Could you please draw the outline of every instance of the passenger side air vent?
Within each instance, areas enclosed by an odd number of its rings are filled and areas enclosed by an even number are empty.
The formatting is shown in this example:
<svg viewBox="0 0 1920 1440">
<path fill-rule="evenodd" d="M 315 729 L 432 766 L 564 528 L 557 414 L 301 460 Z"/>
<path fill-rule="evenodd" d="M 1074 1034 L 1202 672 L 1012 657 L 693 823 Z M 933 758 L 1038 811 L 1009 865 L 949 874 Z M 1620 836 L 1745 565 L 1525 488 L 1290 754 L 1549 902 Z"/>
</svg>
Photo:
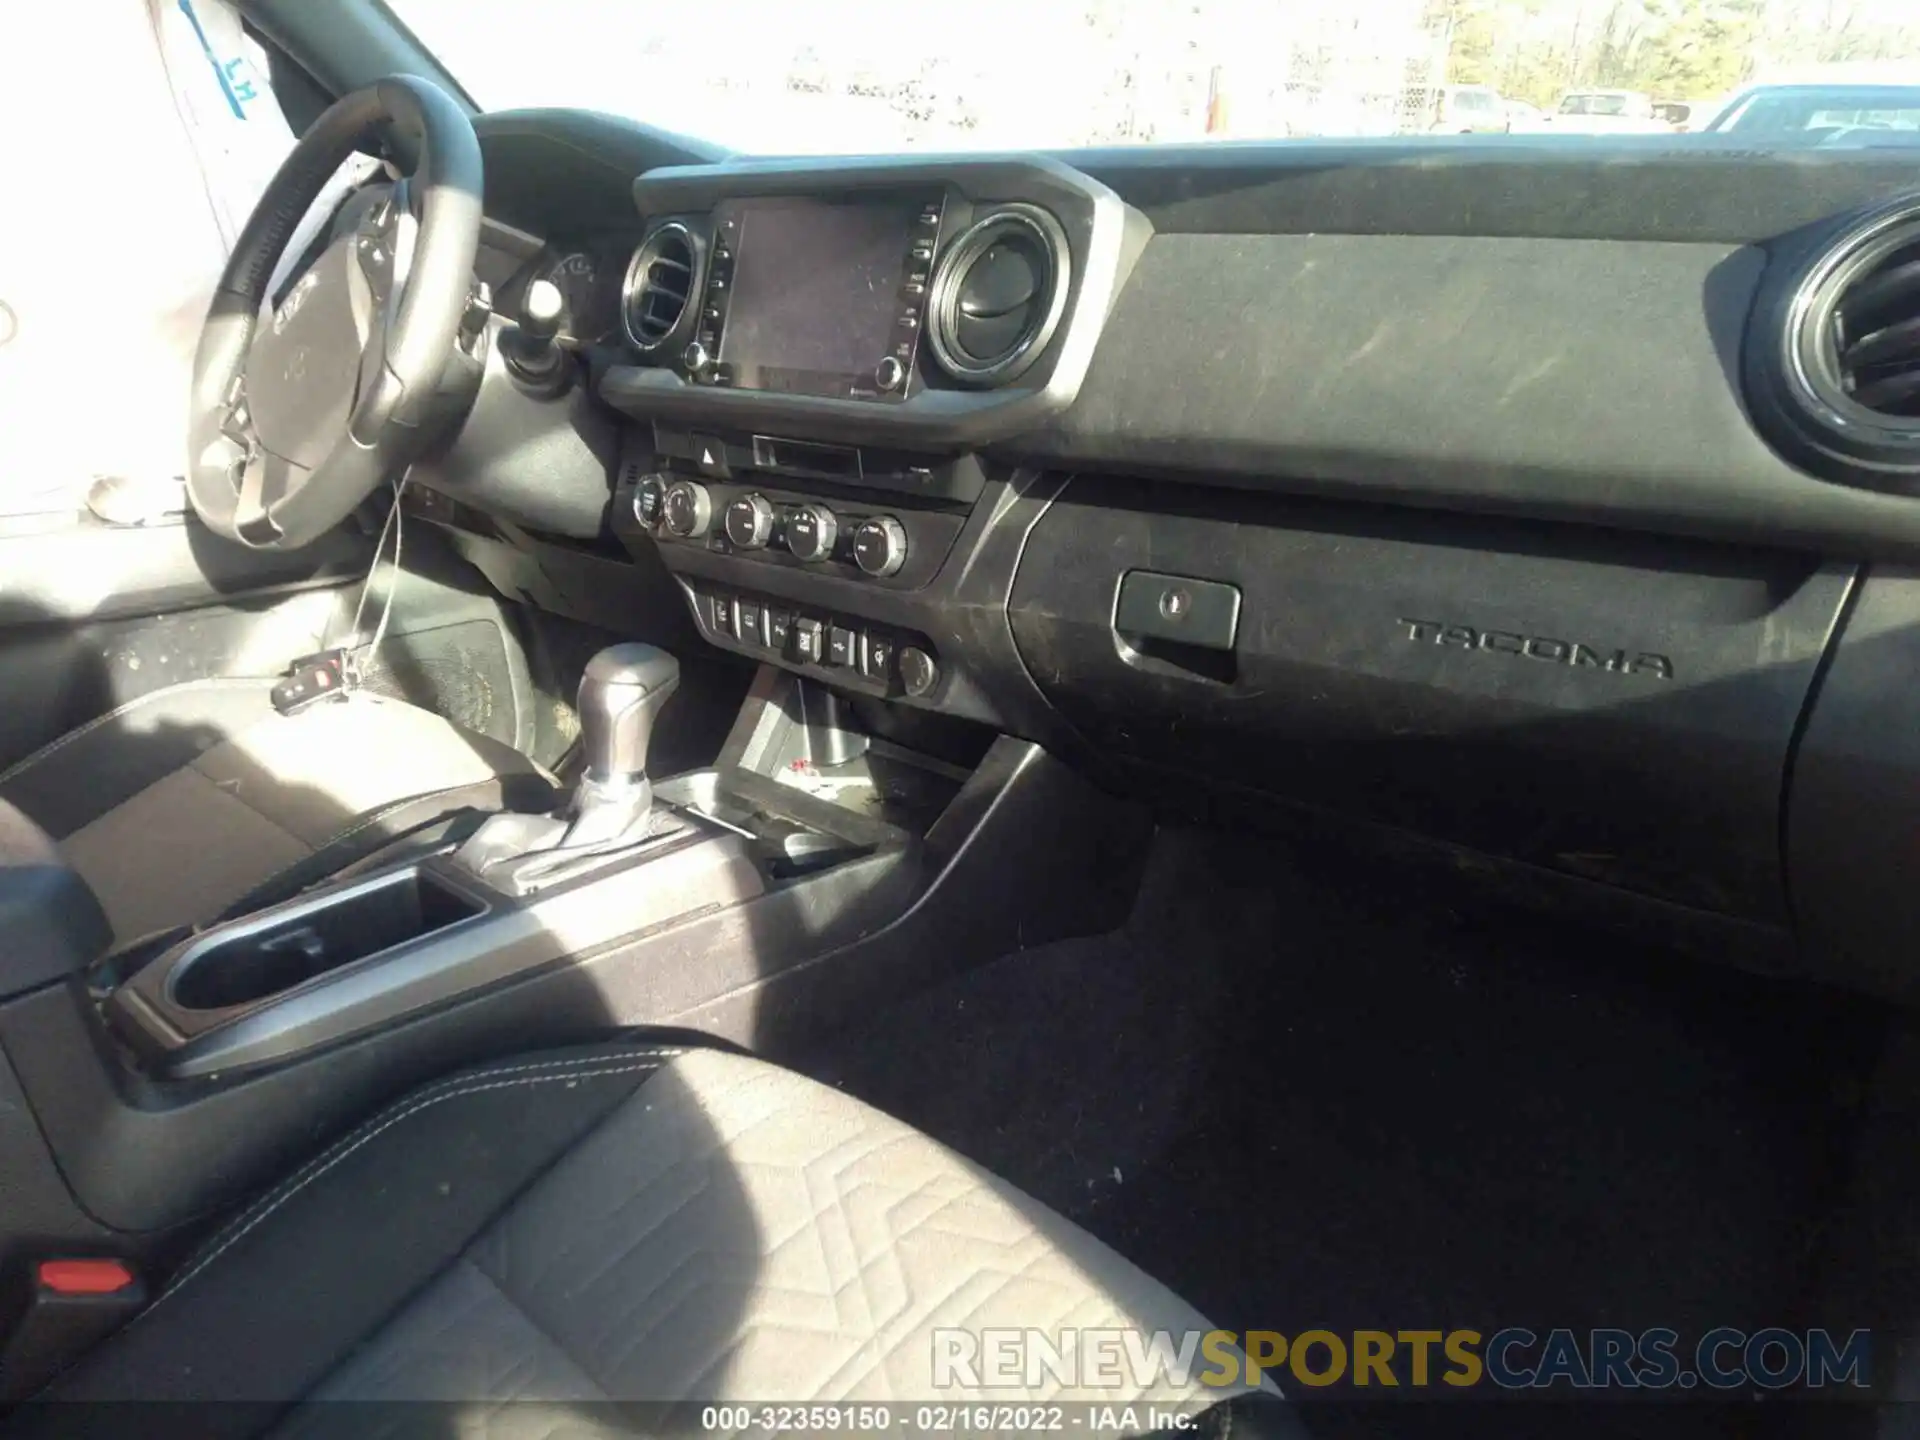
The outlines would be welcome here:
<svg viewBox="0 0 1920 1440">
<path fill-rule="evenodd" d="M 1749 367 L 1759 416 L 1800 460 L 1818 473 L 1853 483 L 1920 491 L 1920 198 L 1910 197 L 1862 218 L 1789 273 L 1757 329 Z"/>
<path fill-rule="evenodd" d="M 654 230 L 635 251 L 628 268 L 622 291 L 622 318 L 627 337 L 642 352 L 655 351 L 676 335 L 698 289 L 699 249 L 686 225 L 671 221 Z"/>
<path fill-rule="evenodd" d="M 1008 383 L 1033 365 L 1051 341 L 1064 310 L 1069 284 L 1069 249 L 1064 231 L 1050 214 L 1033 206 L 1013 205 L 994 210 L 969 228 L 949 249 L 933 277 L 930 298 L 928 336 L 936 361 L 951 377 L 969 385 L 989 386 Z"/>
</svg>

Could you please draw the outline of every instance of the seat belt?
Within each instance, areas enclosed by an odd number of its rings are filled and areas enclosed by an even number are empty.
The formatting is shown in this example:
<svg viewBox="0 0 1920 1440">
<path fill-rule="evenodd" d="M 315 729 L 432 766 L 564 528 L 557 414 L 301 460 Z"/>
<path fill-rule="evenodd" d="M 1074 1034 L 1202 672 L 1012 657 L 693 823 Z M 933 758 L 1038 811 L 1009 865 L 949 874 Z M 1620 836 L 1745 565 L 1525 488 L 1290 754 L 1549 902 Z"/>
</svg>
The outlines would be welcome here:
<svg viewBox="0 0 1920 1440">
<path fill-rule="evenodd" d="M 72 1257 L 40 1260 L 25 1276 L 24 1296 L 16 1290 L 14 1319 L 4 1327 L 5 1341 L 0 1346 L 0 1404 L 12 1404 L 32 1396 L 74 1360 L 124 1325 L 147 1304 L 148 1292 L 139 1275 L 123 1260 L 106 1257 Z"/>
</svg>

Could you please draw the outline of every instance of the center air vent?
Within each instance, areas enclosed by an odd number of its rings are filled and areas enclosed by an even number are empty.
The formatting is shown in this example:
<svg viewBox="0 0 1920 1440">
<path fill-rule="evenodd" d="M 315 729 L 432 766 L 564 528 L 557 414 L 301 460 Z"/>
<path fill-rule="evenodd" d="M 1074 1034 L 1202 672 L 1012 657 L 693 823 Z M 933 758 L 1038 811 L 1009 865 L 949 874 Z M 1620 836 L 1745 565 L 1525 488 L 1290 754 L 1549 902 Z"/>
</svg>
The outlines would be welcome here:
<svg viewBox="0 0 1920 1440">
<path fill-rule="evenodd" d="M 641 351 L 654 351 L 674 337 L 689 309 L 690 300 L 697 290 L 698 248 L 687 227 L 675 221 L 659 227 L 637 248 L 629 264 L 622 291 L 622 319 L 629 340 Z"/>
<path fill-rule="evenodd" d="M 1920 488 L 1920 198 L 1910 197 L 1858 220 L 1791 273 L 1757 328 L 1752 367 L 1758 413 L 1809 467 L 1840 480 L 1899 489 Z"/>
<path fill-rule="evenodd" d="M 974 224 L 952 245 L 933 278 L 928 335 L 937 362 L 953 378 L 972 385 L 1004 385 L 1037 361 L 1053 336 L 1065 306 L 1069 277 L 1068 244 L 1063 230 L 1050 214 L 1035 207 L 1020 205 L 997 209 Z"/>
</svg>

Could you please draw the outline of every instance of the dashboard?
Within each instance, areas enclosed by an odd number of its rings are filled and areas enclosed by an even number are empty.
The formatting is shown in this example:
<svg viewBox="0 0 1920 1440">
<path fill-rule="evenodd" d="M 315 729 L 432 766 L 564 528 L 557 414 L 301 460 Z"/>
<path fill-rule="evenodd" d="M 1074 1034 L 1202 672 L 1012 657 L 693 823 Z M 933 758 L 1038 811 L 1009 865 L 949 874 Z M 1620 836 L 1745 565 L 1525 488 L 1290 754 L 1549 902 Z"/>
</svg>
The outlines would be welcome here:
<svg viewBox="0 0 1920 1440">
<path fill-rule="evenodd" d="M 1920 431 L 1920 344 L 1853 336 L 1824 317 L 1873 313 L 1897 334 L 1920 310 L 1920 172 L 1888 152 L 1770 154 L 1698 137 L 1149 148 L 1060 155 L 747 159 L 694 153 L 686 141 L 605 117 L 532 112 L 479 120 L 488 168 L 488 256 L 502 313 L 535 277 L 561 289 L 579 383 L 559 397 L 491 381 L 450 453 L 416 473 L 442 524 L 489 516 L 550 582 L 575 558 L 658 569 L 677 619 L 706 643 L 879 702 L 954 716 L 1040 741 L 1112 784 L 1188 811 L 1325 813 L 1471 863 L 1464 869 L 1747 956 L 1769 954 L 1882 990 L 1920 987 L 1892 951 L 1920 937 L 1920 906 L 1888 869 L 1920 787 L 1920 721 L 1908 699 L 1883 711 L 1885 666 L 1919 666 Z"/>
</svg>

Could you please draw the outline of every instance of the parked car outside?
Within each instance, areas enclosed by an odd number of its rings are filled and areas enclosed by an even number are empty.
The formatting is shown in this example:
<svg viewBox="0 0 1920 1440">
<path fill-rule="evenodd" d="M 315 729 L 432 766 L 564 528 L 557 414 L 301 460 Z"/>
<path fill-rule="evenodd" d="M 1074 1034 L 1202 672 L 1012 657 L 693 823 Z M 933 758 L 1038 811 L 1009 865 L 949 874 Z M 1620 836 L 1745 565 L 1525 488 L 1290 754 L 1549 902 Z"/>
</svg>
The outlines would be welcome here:
<svg viewBox="0 0 1920 1440">
<path fill-rule="evenodd" d="M 1705 127 L 1709 132 L 1783 138 L 1803 138 L 1826 144 L 1849 138 L 1864 143 L 1920 143 L 1920 84 L 1834 84 L 1756 85 L 1739 92 Z"/>
<path fill-rule="evenodd" d="M 1503 102 L 1508 122 L 1509 133 L 1536 133 L 1546 128 L 1546 112 L 1539 107 L 1523 100 L 1508 98 Z"/>
<path fill-rule="evenodd" d="M 1652 100 L 1646 93 L 1617 89 L 1586 89 L 1565 92 L 1553 113 L 1545 118 L 1545 128 L 1551 132 L 1578 134 L 1653 134 L 1667 132 L 1670 127 L 1655 115 Z"/>
<path fill-rule="evenodd" d="M 1655 116 L 1677 133 L 1690 133 L 1700 131 L 1722 108 L 1722 100 L 1706 99 L 1669 99 L 1654 102 L 1653 109 Z"/>
<path fill-rule="evenodd" d="M 1434 119 L 1429 129 L 1434 134 L 1465 134 L 1504 133 L 1510 128 L 1504 99 L 1493 87 L 1478 85 L 1453 85 L 1440 88 L 1436 98 Z"/>
</svg>

